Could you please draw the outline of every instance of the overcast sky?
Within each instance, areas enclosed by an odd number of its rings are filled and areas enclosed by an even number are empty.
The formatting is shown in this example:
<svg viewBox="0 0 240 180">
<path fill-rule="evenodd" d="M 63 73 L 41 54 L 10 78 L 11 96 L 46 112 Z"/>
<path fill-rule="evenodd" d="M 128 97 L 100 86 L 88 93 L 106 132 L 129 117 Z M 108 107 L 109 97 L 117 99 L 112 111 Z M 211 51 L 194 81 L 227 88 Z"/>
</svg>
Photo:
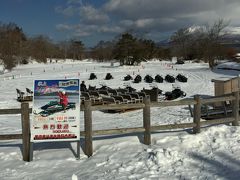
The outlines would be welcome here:
<svg viewBox="0 0 240 180">
<path fill-rule="evenodd" d="M 230 22 L 228 30 L 234 33 L 240 33 L 240 0 L 0 0 L 0 19 L 3 23 L 14 22 L 23 28 L 24 32 L 31 36 L 42 34 L 46 35 L 55 41 L 59 41 L 73 38 L 77 38 L 83 41 L 86 46 L 94 46 L 100 40 L 111 40 L 119 34 L 126 31 L 133 31 L 145 38 L 152 39 L 157 42 L 167 38 L 175 31 L 180 28 L 210 24 L 222 18 Z"/>
</svg>

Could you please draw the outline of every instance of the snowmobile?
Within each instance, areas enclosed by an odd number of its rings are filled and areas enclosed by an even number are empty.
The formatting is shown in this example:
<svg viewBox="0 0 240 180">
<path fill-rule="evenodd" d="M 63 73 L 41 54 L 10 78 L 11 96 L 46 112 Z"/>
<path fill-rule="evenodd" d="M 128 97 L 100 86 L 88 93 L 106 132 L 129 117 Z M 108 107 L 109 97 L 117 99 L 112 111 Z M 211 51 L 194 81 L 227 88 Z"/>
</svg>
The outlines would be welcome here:
<svg viewBox="0 0 240 180">
<path fill-rule="evenodd" d="M 172 100 L 176 99 L 180 97 L 185 97 L 186 95 L 185 91 L 184 93 L 180 88 L 176 88 L 170 92 L 167 92 L 163 95 L 165 95 L 165 100 Z"/>
<path fill-rule="evenodd" d="M 139 75 L 137 75 L 134 80 L 134 83 L 140 83 L 142 81 L 142 77 Z"/>
<path fill-rule="evenodd" d="M 49 103 L 41 107 L 42 111 L 38 113 L 35 112 L 34 114 L 39 114 L 44 117 L 46 117 L 57 112 L 65 111 L 64 110 L 64 109 L 62 105 L 57 101 L 50 101 Z M 66 108 L 66 110 L 71 109 L 75 109 L 76 107 L 75 103 L 71 102 L 69 102 Z"/>
<path fill-rule="evenodd" d="M 132 75 L 128 75 L 124 77 L 124 81 L 128 81 L 134 79 L 130 76 Z"/>
<path fill-rule="evenodd" d="M 159 75 L 156 75 L 155 77 L 155 81 L 159 83 L 163 83 L 163 77 Z"/>
<path fill-rule="evenodd" d="M 146 83 L 152 83 L 154 79 L 149 75 L 146 75 L 144 79 Z"/>
<path fill-rule="evenodd" d="M 176 78 L 179 82 L 187 82 L 188 78 L 181 74 L 178 74 Z"/>
</svg>

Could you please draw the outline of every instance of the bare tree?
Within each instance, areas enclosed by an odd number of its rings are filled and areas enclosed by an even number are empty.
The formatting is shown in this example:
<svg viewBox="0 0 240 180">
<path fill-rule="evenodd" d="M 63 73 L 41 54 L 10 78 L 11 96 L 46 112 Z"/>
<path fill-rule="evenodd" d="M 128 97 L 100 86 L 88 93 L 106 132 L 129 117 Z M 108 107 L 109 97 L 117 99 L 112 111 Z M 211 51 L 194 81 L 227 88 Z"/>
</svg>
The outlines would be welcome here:
<svg viewBox="0 0 240 180">
<path fill-rule="evenodd" d="M 18 57 L 19 57 L 22 52 L 22 48 L 25 41 L 26 41 L 26 37 L 21 28 L 19 27 L 14 23 L 10 23 L 8 24 L 0 24 L 0 59 L 2 59 L 4 63 L 5 68 L 7 69 L 11 69 L 16 65 Z"/>
<path fill-rule="evenodd" d="M 206 34 L 202 41 L 203 41 L 202 45 L 203 53 L 203 57 L 208 63 L 209 61 L 209 67 L 212 69 L 214 67 L 216 58 L 218 57 L 220 52 L 222 52 L 222 48 L 223 48 L 220 43 L 220 39 L 226 34 L 224 31 L 224 29 L 228 26 L 229 22 L 227 22 L 223 19 L 219 19 L 218 21 L 214 22 L 215 23 L 211 26 L 207 26 L 206 29 Z"/>
</svg>

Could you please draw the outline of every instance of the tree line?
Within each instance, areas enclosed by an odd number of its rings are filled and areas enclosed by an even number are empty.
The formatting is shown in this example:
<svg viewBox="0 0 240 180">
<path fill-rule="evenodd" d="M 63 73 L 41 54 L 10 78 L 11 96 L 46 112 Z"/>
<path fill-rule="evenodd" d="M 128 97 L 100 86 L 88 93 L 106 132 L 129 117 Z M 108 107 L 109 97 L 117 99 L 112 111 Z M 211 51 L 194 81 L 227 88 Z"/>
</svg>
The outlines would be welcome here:
<svg viewBox="0 0 240 180">
<path fill-rule="evenodd" d="M 26 35 L 20 27 L 14 23 L 10 23 L 6 24 L 0 23 L 0 59 L 5 68 L 10 70 L 18 64 L 26 64 L 32 59 L 36 60 L 37 62 L 46 63 L 48 58 L 52 59 L 53 58 L 59 58 L 82 59 L 84 56 L 84 44 L 79 40 L 74 39 L 67 41 L 56 43 L 52 41 L 46 36 L 40 35 L 33 37 L 27 37 Z"/>
<path fill-rule="evenodd" d="M 47 63 L 47 58 L 70 59 L 81 60 L 85 58 L 90 58 L 99 61 L 110 61 L 114 59 L 120 62 L 121 65 L 136 65 L 143 61 L 146 61 L 150 59 L 155 58 L 160 60 L 164 59 L 165 60 L 175 56 L 179 59 L 188 60 L 199 59 L 209 63 L 210 68 L 214 67 L 216 59 L 230 58 L 235 52 L 233 49 L 225 47 L 221 42 L 221 40 L 225 35 L 223 30 L 227 27 L 228 23 L 221 19 L 220 19 L 211 26 L 207 26 L 191 30 L 188 28 L 182 28 L 178 30 L 171 36 L 169 46 L 160 46 L 152 40 L 137 37 L 134 33 L 127 32 L 120 34 L 118 37 L 111 41 L 100 41 L 94 48 L 86 49 L 82 41 L 78 39 L 73 39 L 66 41 L 55 43 L 46 36 L 41 35 L 33 37 L 27 37 L 26 35 L 20 27 L 14 23 L 10 23 L 6 24 L 0 23 L 0 58 L 5 68 L 10 70 L 18 64 L 27 64 L 32 58 L 38 62 Z"/>
</svg>

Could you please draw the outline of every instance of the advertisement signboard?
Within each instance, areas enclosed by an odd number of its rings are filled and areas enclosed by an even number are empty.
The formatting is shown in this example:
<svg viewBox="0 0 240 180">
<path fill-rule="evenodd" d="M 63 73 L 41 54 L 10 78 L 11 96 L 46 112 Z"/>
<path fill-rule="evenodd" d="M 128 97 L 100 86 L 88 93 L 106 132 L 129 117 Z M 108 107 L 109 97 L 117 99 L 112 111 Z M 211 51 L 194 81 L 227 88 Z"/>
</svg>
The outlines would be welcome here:
<svg viewBox="0 0 240 180">
<path fill-rule="evenodd" d="M 34 83 L 33 110 L 33 117 L 31 123 L 31 142 L 37 142 L 60 141 L 76 141 L 80 140 L 80 90 L 79 79 L 64 79 L 62 80 L 35 80 Z"/>
</svg>

